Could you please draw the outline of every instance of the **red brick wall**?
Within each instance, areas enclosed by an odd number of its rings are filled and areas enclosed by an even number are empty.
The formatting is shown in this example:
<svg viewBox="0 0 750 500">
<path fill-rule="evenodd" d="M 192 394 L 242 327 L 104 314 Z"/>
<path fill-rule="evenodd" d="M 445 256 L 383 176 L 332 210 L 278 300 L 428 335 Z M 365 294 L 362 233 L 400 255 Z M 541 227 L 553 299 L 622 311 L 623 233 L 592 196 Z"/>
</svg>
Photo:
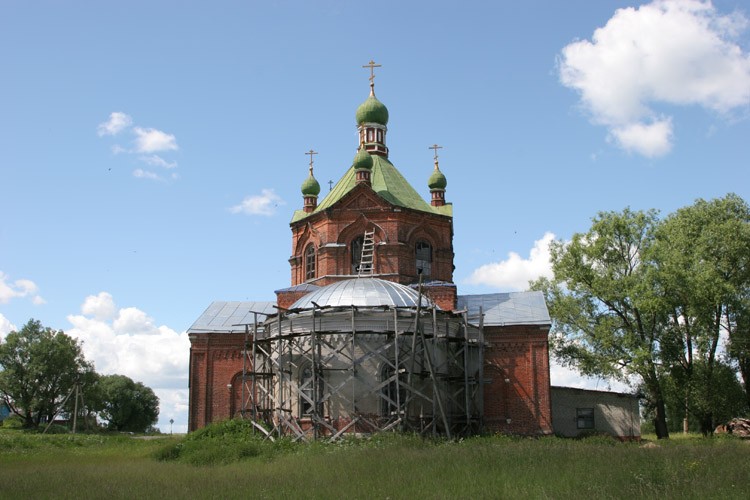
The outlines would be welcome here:
<svg viewBox="0 0 750 500">
<path fill-rule="evenodd" d="M 431 286 L 428 284 L 423 287 L 424 293 L 436 304 L 443 310 L 451 311 L 456 309 L 457 289 L 455 285 L 447 285 Z"/>
<path fill-rule="evenodd" d="M 291 224 L 292 236 L 292 255 L 290 259 L 292 286 L 306 282 L 304 251 L 311 242 L 316 247 L 316 278 L 307 282 L 322 286 L 338 281 L 341 276 L 352 275 L 350 243 L 367 230 L 375 230 L 374 272 L 381 278 L 405 284 L 418 282 L 415 254 L 416 243 L 421 239 L 431 244 L 433 250 L 431 274 L 428 279 L 452 282 L 453 274 L 452 217 L 444 216 L 392 206 L 376 195 L 368 185 L 358 185 L 332 208 Z"/>
<path fill-rule="evenodd" d="M 484 416 L 485 428 L 490 431 L 525 435 L 548 434 L 552 433 L 548 346 L 548 327 L 530 326 L 509 326 L 505 327 L 485 327 L 485 339 L 489 345 L 485 352 L 485 378 L 489 383 L 484 387 Z"/>
<path fill-rule="evenodd" d="M 233 416 L 241 409 L 241 375 L 243 368 L 243 353 L 244 333 L 214 334 L 191 334 L 189 393 L 189 415 L 188 430 L 192 431 L 202 427 L 209 423 L 227 419 Z"/>
</svg>

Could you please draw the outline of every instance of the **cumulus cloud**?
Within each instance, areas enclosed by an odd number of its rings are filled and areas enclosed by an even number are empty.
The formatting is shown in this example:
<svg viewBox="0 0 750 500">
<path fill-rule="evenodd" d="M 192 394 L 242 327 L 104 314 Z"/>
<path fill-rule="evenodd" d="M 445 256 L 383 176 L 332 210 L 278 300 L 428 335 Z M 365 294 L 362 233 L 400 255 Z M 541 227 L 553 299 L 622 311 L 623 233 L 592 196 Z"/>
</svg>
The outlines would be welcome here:
<svg viewBox="0 0 750 500">
<path fill-rule="evenodd" d="M 276 213 L 276 208 L 280 205 L 286 204 L 272 189 L 262 189 L 261 194 L 248 196 L 243 199 L 241 203 L 230 208 L 230 212 L 235 213 L 240 213 L 248 215 L 261 215 L 270 216 Z"/>
<path fill-rule="evenodd" d="M 105 291 L 86 297 L 81 307 L 81 314 L 70 315 L 66 318 L 73 328 L 65 330 L 67 334 L 82 341 L 84 354 L 88 360 L 93 361 L 98 374 L 123 374 L 152 388 L 160 398 L 160 429 L 169 431 L 169 418 L 174 418 L 177 424 L 176 431 L 186 426 L 187 412 L 187 379 L 189 359 L 189 340 L 185 332 L 180 333 L 165 325 L 157 326 L 154 319 L 145 312 L 133 307 L 117 308 L 111 295 Z"/>
<path fill-rule="evenodd" d="M 119 134 L 119 133 L 132 125 L 132 118 L 127 114 L 120 112 L 112 112 L 108 120 L 99 124 L 97 128 L 97 132 L 99 136 L 111 135 L 113 136 Z"/>
<path fill-rule="evenodd" d="M 12 331 L 17 331 L 17 327 L 12 323 L 0 312 L 0 340 L 4 339 L 6 335 Z"/>
<path fill-rule="evenodd" d="M 528 258 L 524 258 L 515 252 L 510 252 L 507 259 L 502 261 L 483 265 L 475 270 L 466 281 L 471 284 L 482 284 L 508 290 L 527 290 L 529 281 L 543 276 L 552 278 L 549 248 L 551 242 L 556 238 L 552 232 L 546 232 L 542 238 L 535 241 Z"/>
<path fill-rule="evenodd" d="M 136 135 L 135 144 L 136 151 L 140 153 L 149 153 L 163 151 L 177 150 L 178 148 L 175 136 L 153 128 L 148 128 L 134 127 L 133 131 Z"/>
<path fill-rule="evenodd" d="M 579 92 L 582 106 L 590 115 L 594 123 L 608 127 L 610 140 L 622 149 L 649 157 L 663 156 L 671 150 L 674 136 L 672 118 L 658 113 L 658 106 L 696 105 L 723 115 L 750 104 L 750 55 L 739 46 L 736 39 L 748 26 L 748 19 L 738 12 L 727 15 L 720 15 L 708 0 L 656 0 L 649 4 L 617 10 L 604 27 L 596 29 L 591 40 L 576 41 L 564 47 L 558 61 L 559 76 L 562 84 Z"/>
<path fill-rule="evenodd" d="M 38 287 L 33 281 L 26 279 L 18 279 L 11 283 L 7 275 L 0 271 L 0 303 L 8 303 L 11 299 L 18 298 L 30 297 L 33 303 L 37 305 L 40 305 L 45 303 L 44 299 L 37 294 Z"/>
<path fill-rule="evenodd" d="M 152 166 L 162 167 L 168 169 L 172 169 L 177 167 L 177 162 L 169 162 L 157 155 L 152 155 L 150 156 L 141 156 L 139 159 L 145 163 Z"/>
<path fill-rule="evenodd" d="M 81 308 L 81 312 L 85 315 L 94 317 L 99 320 L 105 320 L 114 318 L 116 311 L 116 307 L 112 295 L 106 292 L 100 292 L 99 294 L 87 296 Z"/>
</svg>

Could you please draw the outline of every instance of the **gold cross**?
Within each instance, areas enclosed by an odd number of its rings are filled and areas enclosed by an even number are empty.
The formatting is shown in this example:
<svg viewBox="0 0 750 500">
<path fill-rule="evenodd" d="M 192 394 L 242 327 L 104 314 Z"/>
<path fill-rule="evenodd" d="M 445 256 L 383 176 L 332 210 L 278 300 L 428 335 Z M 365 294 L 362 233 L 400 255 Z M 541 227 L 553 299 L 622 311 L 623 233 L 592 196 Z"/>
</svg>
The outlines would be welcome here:
<svg viewBox="0 0 750 500">
<path fill-rule="evenodd" d="M 310 163 L 309 165 L 311 175 L 313 171 L 313 155 L 318 154 L 318 153 L 311 149 L 310 151 L 305 153 L 306 155 L 310 155 Z"/>
<path fill-rule="evenodd" d="M 444 148 L 443 147 L 436 144 L 435 144 L 432 146 L 428 147 L 428 149 L 433 149 L 434 151 L 434 159 L 437 163 L 438 157 L 437 150 L 440 149 Z"/>
<path fill-rule="evenodd" d="M 372 85 L 373 82 L 374 84 L 374 79 L 375 77 L 374 72 L 374 68 L 377 67 L 382 67 L 382 65 L 378 64 L 376 64 L 372 59 L 367 65 L 361 66 L 364 68 L 368 68 L 369 66 L 371 73 L 371 75 L 369 79 Z"/>
</svg>

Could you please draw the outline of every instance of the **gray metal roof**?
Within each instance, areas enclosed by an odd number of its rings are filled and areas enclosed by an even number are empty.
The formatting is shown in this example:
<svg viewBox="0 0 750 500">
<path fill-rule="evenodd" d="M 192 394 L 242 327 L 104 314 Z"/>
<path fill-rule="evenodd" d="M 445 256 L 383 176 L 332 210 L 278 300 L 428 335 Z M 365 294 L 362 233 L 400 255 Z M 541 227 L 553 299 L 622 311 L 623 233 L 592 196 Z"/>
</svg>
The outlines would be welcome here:
<svg viewBox="0 0 750 500">
<path fill-rule="evenodd" d="M 321 307 L 346 307 L 350 306 L 365 307 L 387 306 L 394 307 L 416 307 L 419 297 L 418 292 L 407 286 L 376 278 L 355 278 L 335 282 L 306 295 L 293 304 L 290 309 L 310 309 L 314 307 L 313 302 Z M 426 296 L 422 296 L 422 307 L 432 307 L 431 303 Z"/>
<path fill-rule="evenodd" d="M 244 331 L 244 324 L 253 324 L 254 318 L 253 312 L 271 315 L 278 313 L 274 306 L 276 302 L 240 301 L 216 301 L 211 303 L 203 313 L 186 332 L 189 333 L 207 333 L 214 332 L 223 333 L 240 332 Z M 262 322 L 266 317 L 260 314 L 257 321 Z"/>
<path fill-rule="evenodd" d="M 546 325 L 552 323 L 549 314 L 542 292 L 536 291 L 529 292 L 516 292 L 457 296 L 457 308 L 460 310 L 467 309 L 469 320 L 472 324 L 479 324 L 480 308 L 484 314 L 484 325 L 491 326 L 502 326 L 507 325 L 530 324 Z"/>
</svg>

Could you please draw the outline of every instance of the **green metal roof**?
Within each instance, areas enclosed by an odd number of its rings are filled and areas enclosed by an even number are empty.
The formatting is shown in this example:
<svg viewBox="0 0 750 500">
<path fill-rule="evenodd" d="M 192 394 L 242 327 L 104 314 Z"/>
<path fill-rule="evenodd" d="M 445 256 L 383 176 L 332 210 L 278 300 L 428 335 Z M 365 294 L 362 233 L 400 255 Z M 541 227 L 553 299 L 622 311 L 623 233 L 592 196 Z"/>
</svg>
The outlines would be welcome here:
<svg viewBox="0 0 750 500">
<path fill-rule="evenodd" d="M 414 210 L 452 217 L 452 204 L 447 204 L 441 207 L 433 207 L 421 197 L 388 159 L 377 155 L 372 155 L 373 163 L 371 181 L 373 191 L 386 201 L 394 205 Z M 306 214 L 303 210 L 295 210 L 291 223 L 295 222 L 305 218 L 310 215 L 323 211 L 332 206 L 340 200 L 356 186 L 355 169 L 351 166 L 344 175 L 317 207 L 315 211 Z"/>
</svg>

